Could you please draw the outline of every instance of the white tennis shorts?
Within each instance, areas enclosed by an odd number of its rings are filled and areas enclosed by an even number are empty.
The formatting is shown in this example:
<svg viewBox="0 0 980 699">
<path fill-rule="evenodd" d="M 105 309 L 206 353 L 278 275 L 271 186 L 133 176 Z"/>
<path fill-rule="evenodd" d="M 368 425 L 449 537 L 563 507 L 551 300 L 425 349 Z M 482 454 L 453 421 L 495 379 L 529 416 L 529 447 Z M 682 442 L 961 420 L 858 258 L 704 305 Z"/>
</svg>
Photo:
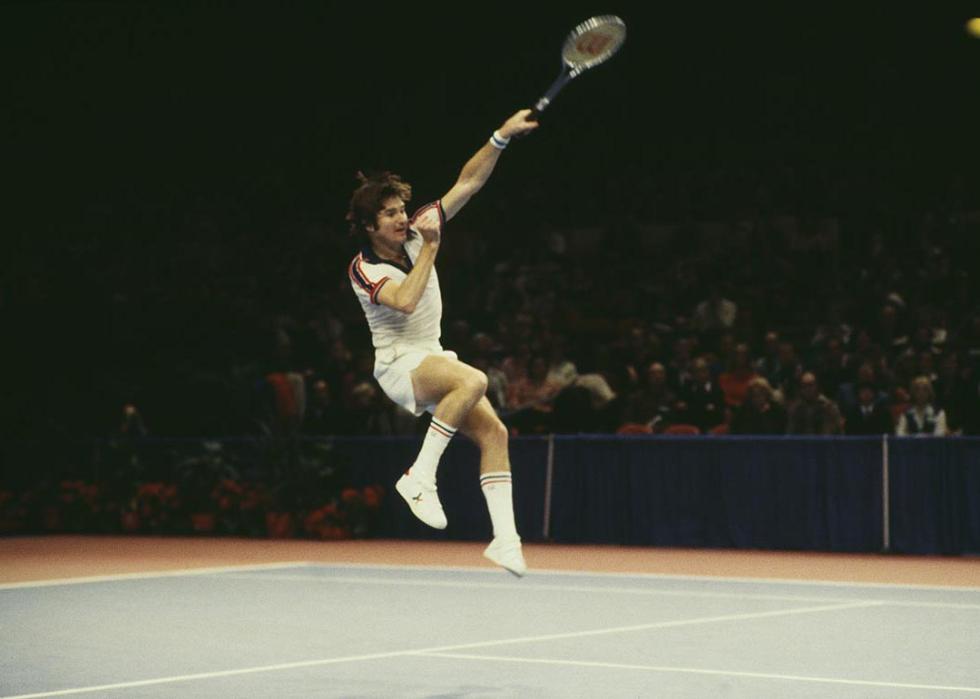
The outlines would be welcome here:
<svg viewBox="0 0 980 699">
<path fill-rule="evenodd" d="M 457 360 L 457 353 L 437 347 L 432 348 L 408 346 L 395 346 L 376 350 L 374 376 L 385 393 L 392 401 L 417 416 L 427 411 L 434 414 L 436 403 L 417 405 L 411 375 L 427 356 L 439 356 Z"/>
</svg>

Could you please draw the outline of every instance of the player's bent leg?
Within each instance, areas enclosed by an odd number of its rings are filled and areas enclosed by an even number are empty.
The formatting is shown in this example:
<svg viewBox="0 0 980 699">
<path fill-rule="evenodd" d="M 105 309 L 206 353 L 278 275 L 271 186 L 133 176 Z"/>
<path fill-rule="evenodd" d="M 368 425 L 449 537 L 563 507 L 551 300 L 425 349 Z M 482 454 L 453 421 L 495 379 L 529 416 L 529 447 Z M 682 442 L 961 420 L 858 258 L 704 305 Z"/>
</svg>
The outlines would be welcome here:
<svg viewBox="0 0 980 699">
<path fill-rule="evenodd" d="M 444 357 L 428 356 L 412 373 L 412 382 L 417 404 L 423 405 L 436 403 L 437 407 L 416 461 L 396 483 L 396 491 L 403 497 L 415 516 L 431 527 L 443 530 L 448 524 L 436 489 L 436 473 L 442 454 L 457 431 L 457 426 L 486 391 L 486 375 L 461 362 Z"/>
<path fill-rule="evenodd" d="M 437 356 L 429 356 L 411 373 L 416 402 L 420 404 L 436 404 L 435 417 L 441 421 L 457 427 L 485 393 L 487 386 L 487 378 L 484 373 L 458 360 Z"/>
<path fill-rule="evenodd" d="M 488 399 L 484 396 L 479 400 L 460 425 L 460 431 L 477 444 L 481 452 L 480 475 L 495 472 L 511 472 L 508 449 L 509 437 L 509 431 L 496 414 Z"/>
<path fill-rule="evenodd" d="M 483 554 L 489 559 L 517 576 L 526 574 L 527 567 L 523 557 L 520 538 L 516 528 L 513 507 L 512 480 L 508 451 L 509 432 L 498 417 L 487 399 L 483 397 L 467 415 L 461 427 L 461 431 L 476 442 L 481 452 L 480 482 L 491 519 L 494 538 Z"/>
</svg>

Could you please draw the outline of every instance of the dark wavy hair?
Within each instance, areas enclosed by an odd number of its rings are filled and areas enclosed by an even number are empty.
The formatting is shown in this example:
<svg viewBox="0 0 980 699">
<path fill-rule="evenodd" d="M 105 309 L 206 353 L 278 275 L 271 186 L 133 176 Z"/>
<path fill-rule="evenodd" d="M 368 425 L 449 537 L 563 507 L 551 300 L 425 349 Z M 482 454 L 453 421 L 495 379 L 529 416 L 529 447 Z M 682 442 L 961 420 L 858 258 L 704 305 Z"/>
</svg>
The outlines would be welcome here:
<svg viewBox="0 0 980 699">
<path fill-rule="evenodd" d="M 390 172 L 384 172 L 368 175 L 358 172 L 356 176 L 359 184 L 352 194 L 346 219 L 350 223 L 350 235 L 367 235 L 367 226 L 377 226 L 377 214 L 382 210 L 385 201 L 396 196 L 406 203 L 411 200 L 412 187 L 399 176 Z"/>
</svg>

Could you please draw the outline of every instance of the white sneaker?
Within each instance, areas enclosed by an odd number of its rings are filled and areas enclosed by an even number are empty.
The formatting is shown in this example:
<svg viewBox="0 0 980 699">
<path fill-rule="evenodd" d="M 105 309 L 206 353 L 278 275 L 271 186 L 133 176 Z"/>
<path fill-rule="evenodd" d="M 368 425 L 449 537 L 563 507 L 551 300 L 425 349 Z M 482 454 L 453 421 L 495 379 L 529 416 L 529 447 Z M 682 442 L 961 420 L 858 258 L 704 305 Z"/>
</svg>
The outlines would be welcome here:
<svg viewBox="0 0 980 699">
<path fill-rule="evenodd" d="M 410 507 L 413 514 L 424 523 L 431 527 L 444 530 L 447 526 L 447 520 L 441 505 L 435 486 L 425 486 L 408 473 L 405 473 L 397 482 L 395 488 Z"/>
<path fill-rule="evenodd" d="M 527 567 L 522 553 L 521 540 L 517 538 L 494 538 L 484 552 L 484 556 L 496 564 L 504 568 L 516 576 L 521 578 L 527 571 Z"/>
</svg>

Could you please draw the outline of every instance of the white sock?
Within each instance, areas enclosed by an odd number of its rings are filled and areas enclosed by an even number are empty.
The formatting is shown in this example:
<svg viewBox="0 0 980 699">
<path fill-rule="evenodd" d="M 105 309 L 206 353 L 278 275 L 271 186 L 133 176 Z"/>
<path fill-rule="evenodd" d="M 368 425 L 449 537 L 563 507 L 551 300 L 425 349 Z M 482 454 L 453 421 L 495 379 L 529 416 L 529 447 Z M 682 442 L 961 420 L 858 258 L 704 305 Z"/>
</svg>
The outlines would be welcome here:
<svg viewBox="0 0 980 699">
<path fill-rule="evenodd" d="M 494 538 L 509 538 L 518 537 L 514 516 L 512 496 L 512 479 L 509 471 L 483 473 L 480 478 L 481 488 L 487 504 L 493 528 Z"/>
<path fill-rule="evenodd" d="M 433 417 L 419 453 L 415 462 L 409 470 L 411 474 L 424 484 L 435 486 L 436 472 L 441 456 L 451 440 L 456 433 L 457 429 Z"/>
</svg>

